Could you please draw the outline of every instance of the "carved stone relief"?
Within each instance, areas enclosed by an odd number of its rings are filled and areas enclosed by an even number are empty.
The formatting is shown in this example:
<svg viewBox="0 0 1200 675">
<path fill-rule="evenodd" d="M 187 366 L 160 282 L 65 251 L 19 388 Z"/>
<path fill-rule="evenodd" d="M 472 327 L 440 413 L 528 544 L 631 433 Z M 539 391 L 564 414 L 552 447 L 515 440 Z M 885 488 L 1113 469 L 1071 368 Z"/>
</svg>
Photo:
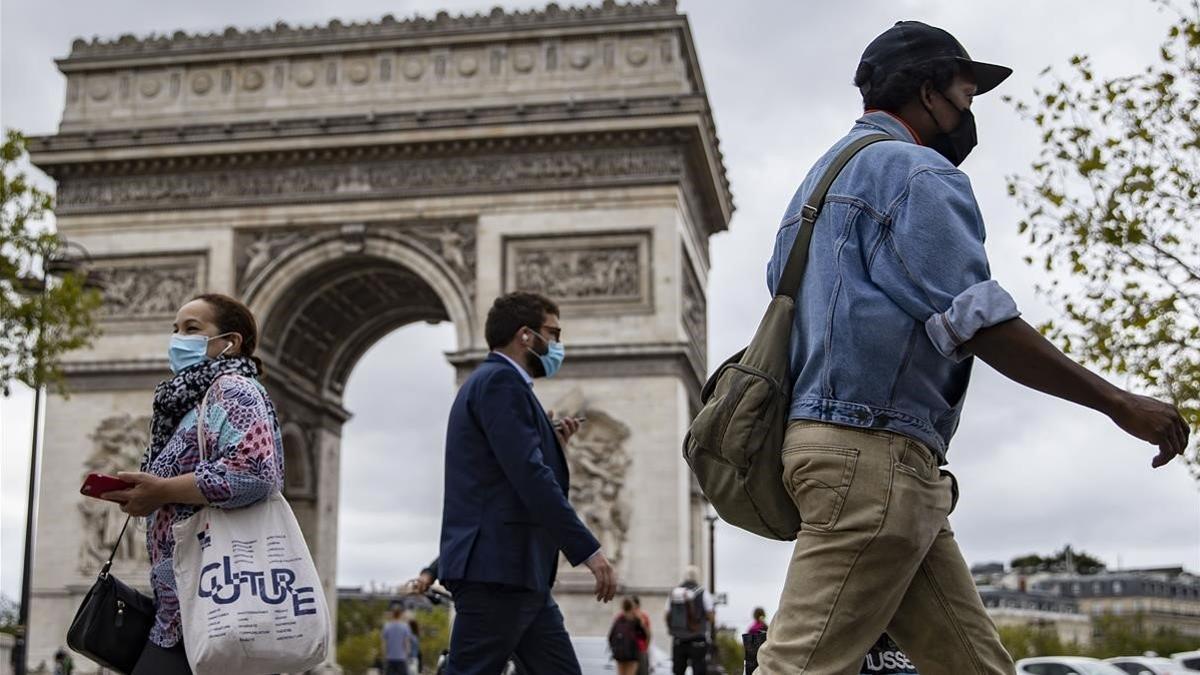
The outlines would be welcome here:
<svg viewBox="0 0 1200 675">
<path fill-rule="evenodd" d="M 270 262 L 278 258 L 281 252 L 294 244 L 302 241 L 305 237 L 303 232 L 292 230 L 267 230 L 245 236 L 251 241 L 238 247 L 237 277 L 239 281 L 239 290 L 244 289 L 245 282 L 256 277 Z"/>
<path fill-rule="evenodd" d="M 707 318 L 706 296 L 704 289 L 695 272 L 690 259 L 685 252 L 683 256 L 682 293 L 682 304 L 681 313 L 684 326 L 695 349 L 702 362 L 706 364 L 707 346 Z"/>
<path fill-rule="evenodd" d="M 58 209 L 62 213 L 96 210 L 128 210 L 228 204 L 419 195 L 475 193 L 604 185 L 632 180 L 651 182 L 684 179 L 685 166 L 680 150 L 669 146 L 631 149 L 581 150 L 557 152 L 387 160 L 352 164 L 330 164 L 274 166 L 191 173 L 168 172 L 120 176 L 59 178 Z"/>
<path fill-rule="evenodd" d="M 505 291 L 521 290 L 541 293 L 553 298 L 560 304 L 578 309 L 602 311 L 652 310 L 649 232 L 549 237 L 511 238 L 505 240 Z"/>
<path fill-rule="evenodd" d="M 119 259 L 98 259 L 92 269 L 105 283 L 102 305 L 98 313 L 102 319 L 114 320 L 147 319 L 173 316 L 181 305 L 201 290 L 205 282 L 204 256 L 200 254 L 172 255 Z"/>
<path fill-rule="evenodd" d="M 150 418 L 146 416 L 136 417 L 126 414 L 103 419 L 90 437 L 93 442 L 93 452 L 85 462 L 83 476 L 93 472 L 114 475 L 118 472 L 137 470 L 149 441 Z M 83 524 L 78 565 L 79 571 L 85 575 L 95 575 L 113 548 L 126 518 L 125 514 L 108 502 L 84 497 L 78 505 Z M 132 530 L 127 531 L 118 548 L 115 559 L 143 563 L 148 561 L 143 539 Z"/>
<path fill-rule="evenodd" d="M 416 225 L 402 230 L 421 242 L 438 256 L 455 272 L 466 287 L 470 297 L 474 298 L 476 279 L 476 226 L 472 223 L 437 223 Z"/>
<path fill-rule="evenodd" d="M 625 445 L 631 433 L 626 425 L 608 414 L 589 405 L 579 391 L 575 389 L 553 408 L 560 414 L 573 416 L 586 415 L 586 422 L 570 441 L 566 451 L 570 472 L 570 501 L 583 521 L 599 540 L 606 556 L 616 565 L 621 560 L 632 516 L 632 510 L 624 490 L 628 473 L 633 461 Z"/>
<path fill-rule="evenodd" d="M 339 229 L 348 253 L 361 250 L 364 240 L 373 231 L 385 232 L 390 236 L 398 235 L 445 263 L 462 283 L 470 297 L 474 297 L 476 282 L 476 224 L 472 222 L 453 221 L 453 222 L 392 223 L 381 225 L 348 224 Z M 270 263 L 287 254 L 288 250 L 300 250 L 318 237 L 328 234 L 337 228 L 317 227 L 301 229 L 278 229 L 241 231 L 238 235 L 237 279 L 239 292 L 244 291 L 260 276 Z"/>
</svg>

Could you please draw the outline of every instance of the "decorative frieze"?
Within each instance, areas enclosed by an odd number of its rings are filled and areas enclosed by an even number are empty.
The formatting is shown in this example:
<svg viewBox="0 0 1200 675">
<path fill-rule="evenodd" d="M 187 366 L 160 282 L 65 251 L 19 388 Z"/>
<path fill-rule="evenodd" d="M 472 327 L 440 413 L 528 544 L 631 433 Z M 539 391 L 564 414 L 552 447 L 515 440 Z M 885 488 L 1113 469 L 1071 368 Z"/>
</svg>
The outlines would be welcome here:
<svg viewBox="0 0 1200 675">
<path fill-rule="evenodd" d="M 648 232 L 526 237 L 505 239 L 505 291 L 528 291 L 542 293 L 566 308 L 587 313 L 649 311 L 653 308 L 651 289 L 650 236 Z"/>
<path fill-rule="evenodd" d="M 203 289 L 206 283 L 205 254 L 153 255 L 125 258 L 97 258 L 89 269 L 103 281 L 102 304 L 98 312 L 100 318 L 106 320 L 129 320 L 169 318 L 174 316 L 180 306 Z"/>
<path fill-rule="evenodd" d="M 674 146 L 593 150 L 578 149 L 562 151 L 382 159 L 351 164 L 275 164 L 192 172 L 170 172 L 117 176 L 60 177 L 57 207 L 59 213 L 204 207 L 313 200 L 334 200 L 538 190 L 683 181 L 686 173 L 681 149 Z M 288 157 L 280 155 L 278 162 L 284 163 Z"/>
<path fill-rule="evenodd" d="M 333 54 L 300 41 L 267 53 L 241 52 L 225 63 L 197 57 L 196 53 L 129 56 L 102 66 L 93 58 L 84 68 L 70 57 L 59 64 L 77 95 L 68 96 L 62 127 L 64 131 L 166 126 L 176 123 L 223 122 L 270 118 L 431 109 L 464 104 L 464 89 L 469 89 L 471 105 L 518 101 L 541 102 L 549 96 L 588 100 L 702 94 L 688 63 L 680 25 L 608 31 L 597 30 L 549 39 L 497 34 L 494 40 L 471 41 L 374 43 L 366 49 Z M 164 86 L 169 73 L 182 79 L 186 87 Z M 180 106 L 188 108 L 187 120 L 180 119 Z M 398 65 L 400 76 L 392 77 L 392 61 Z"/>
</svg>

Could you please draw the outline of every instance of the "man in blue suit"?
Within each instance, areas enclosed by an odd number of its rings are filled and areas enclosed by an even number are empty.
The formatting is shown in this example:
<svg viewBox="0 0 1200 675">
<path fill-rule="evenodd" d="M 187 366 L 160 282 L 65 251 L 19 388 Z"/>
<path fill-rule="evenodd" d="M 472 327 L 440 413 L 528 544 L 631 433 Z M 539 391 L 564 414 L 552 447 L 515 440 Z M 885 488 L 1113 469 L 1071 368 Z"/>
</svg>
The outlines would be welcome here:
<svg viewBox="0 0 1200 675">
<path fill-rule="evenodd" d="M 448 675 L 498 675 L 511 654 L 516 656 L 530 675 L 578 675 L 581 670 L 551 591 L 560 550 L 573 567 L 584 563 L 594 575 L 596 599 L 608 603 L 616 591 L 616 575 L 595 539 L 567 501 L 569 474 L 564 448 L 580 422 L 570 418 L 552 421 L 533 393 L 533 378 L 554 376 L 563 360 L 558 306 L 543 296 L 516 292 L 497 299 L 488 314 L 484 333 L 491 353 L 463 384 L 451 409 L 446 444 L 445 491 L 438 575 L 455 596 L 456 611 L 447 670 Z"/>
</svg>

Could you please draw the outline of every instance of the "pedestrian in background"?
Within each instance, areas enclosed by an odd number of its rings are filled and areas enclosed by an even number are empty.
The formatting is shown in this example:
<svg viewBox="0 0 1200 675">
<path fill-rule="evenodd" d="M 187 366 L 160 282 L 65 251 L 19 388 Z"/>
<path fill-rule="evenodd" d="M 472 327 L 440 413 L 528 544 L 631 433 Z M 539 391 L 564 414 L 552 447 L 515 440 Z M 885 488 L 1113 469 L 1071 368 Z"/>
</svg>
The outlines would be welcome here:
<svg viewBox="0 0 1200 675">
<path fill-rule="evenodd" d="M 616 662 L 618 675 L 635 675 L 638 670 L 642 645 L 647 637 L 644 624 L 632 598 L 625 598 L 622 603 L 622 612 L 615 617 L 608 637 L 611 654 Z"/>
</svg>

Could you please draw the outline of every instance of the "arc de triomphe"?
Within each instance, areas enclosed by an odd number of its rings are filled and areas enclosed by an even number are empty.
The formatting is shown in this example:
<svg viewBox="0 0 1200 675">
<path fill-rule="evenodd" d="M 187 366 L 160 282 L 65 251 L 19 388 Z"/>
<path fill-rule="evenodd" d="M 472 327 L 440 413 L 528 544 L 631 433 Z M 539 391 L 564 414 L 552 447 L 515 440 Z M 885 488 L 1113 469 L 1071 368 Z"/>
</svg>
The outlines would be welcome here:
<svg viewBox="0 0 1200 675">
<path fill-rule="evenodd" d="M 288 497 L 302 523 L 331 600 L 335 597 L 341 429 L 351 414 L 342 407 L 342 390 L 356 361 L 378 338 L 411 321 L 453 322 L 458 348 L 447 356 L 462 379 L 486 353 L 481 324 L 493 297 L 513 289 L 539 290 L 559 300 L 570 327 L 570 358 L 560 376 L 537 387 L 548 408 L 585 411 L 589 421 L 570 449 L 574 503 L 616 560 L 626 592 L 639 593 L 651 609 L 660 605 L 686 563 L 708 564 L 703 505 L 678 450 L 705 372 L 708 239 L 727 227 L 733 206 L 689 24 L 671 0 L 647 3 L 476 15 L 295 28 L 282 24 L 262 30 L 77 42 L 58 65 L 68 82 L 60 132 L 30 141 L 33 162 L 57 181 L 57 228 L 89 249 L 106 281 L 102 338 L 67 364 L 71 396 L 49 398 L 34 561 L 31 663 L 49 662 L 121 522 L 114 508 L 77 496 L 83 474 L 136 466 L 146 443 L 152 386 L 166 375 L 165 341 L 175 309 L 193 294 L 210 289 L 241 296 L 263 324 L 262 350 L 285 431 Z M 612 608 L 594 603 L 588 573 L 564 569 L 557 592 L 573 633 L 605 635 Z M 115 572 L 125 580 L 145 584 L 145 553 L 139 535 L 124 545 Z"/>
</svg>

